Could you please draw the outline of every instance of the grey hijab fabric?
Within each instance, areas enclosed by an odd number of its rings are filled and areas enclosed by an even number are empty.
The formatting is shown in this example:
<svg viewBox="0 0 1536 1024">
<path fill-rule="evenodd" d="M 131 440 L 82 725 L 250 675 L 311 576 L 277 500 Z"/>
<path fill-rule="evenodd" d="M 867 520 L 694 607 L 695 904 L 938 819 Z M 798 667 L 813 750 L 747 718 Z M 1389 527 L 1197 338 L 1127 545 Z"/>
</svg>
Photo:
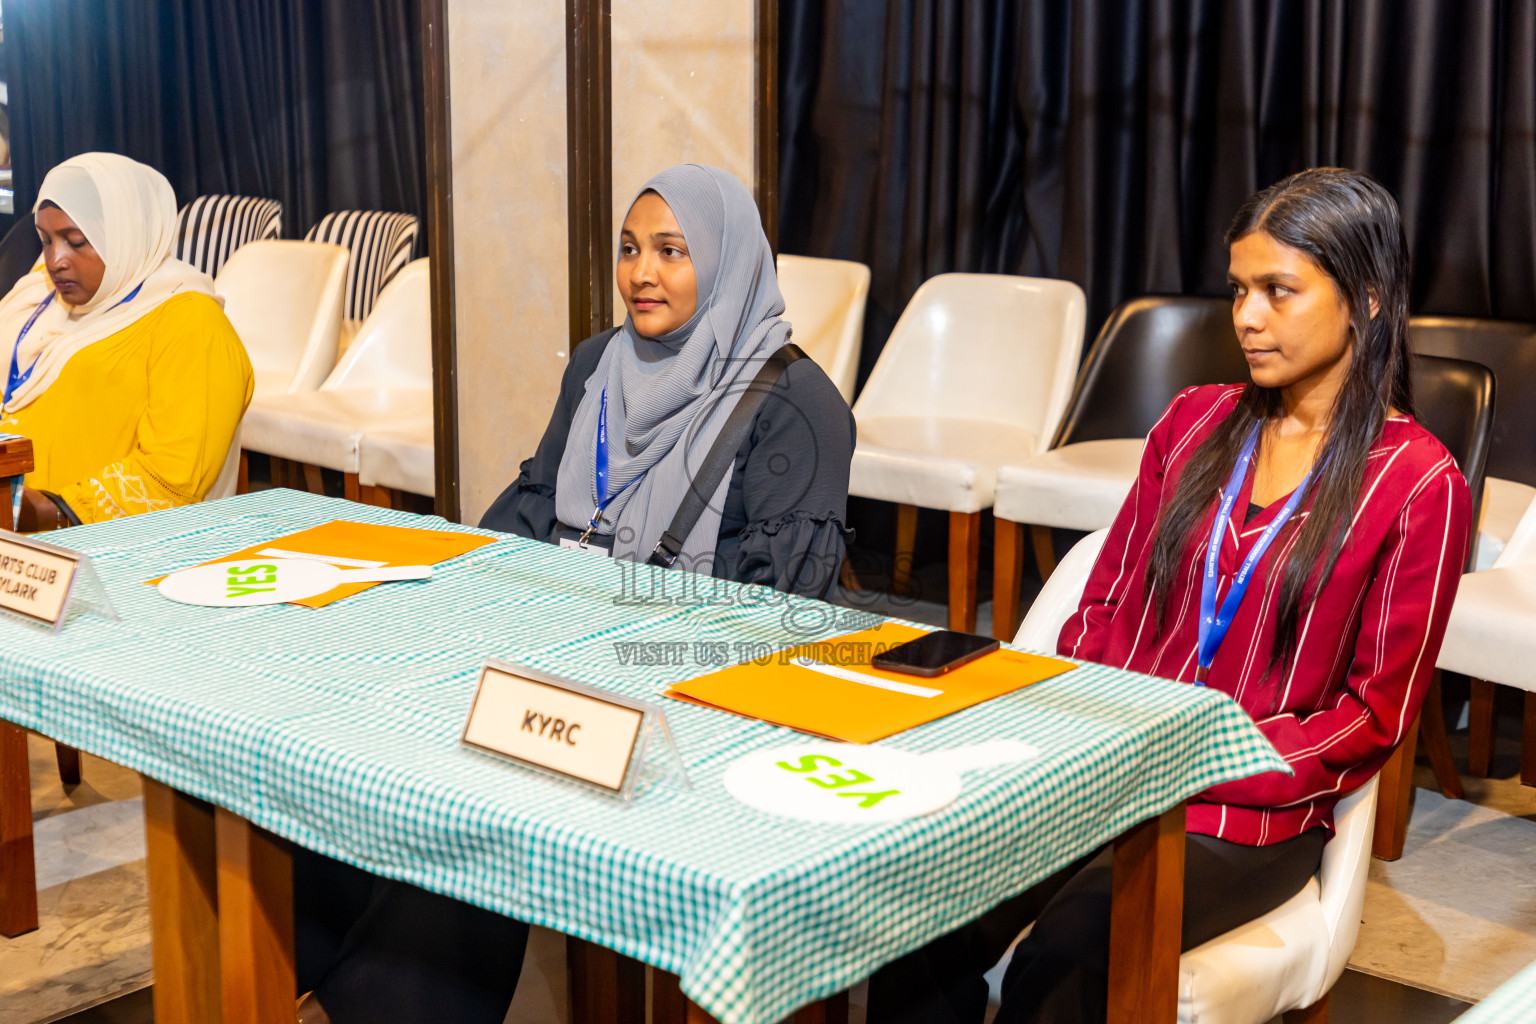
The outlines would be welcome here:
<svg viewBox="0 0 1536 1024">
<path fill-rule="evenodd" d="M 608 345 L 573 416 L 556 482 L 556 511 L 561 523 L 584 529 L 597 504 L 594 465 L 601 395 L 607 389 L 608 485 L 610 494 L 624 488 L 606 509 L 598 533 L 613 537 L 613 556 L 640 561 L 647 559 L 675 514 L 729 414 L 766 359 L 789 341 L 790 325 L 779 317 L 785 307 L 777 284 L 774 260 L 750 192 L 733 176 L 718 168 L 690 164 L 674 166 L 654 176 L 636 195 L 653 190 L 668 204 L 686 239 L 697 282 L 697 307 L 693 318 L 673 332 L 655 339 L 640 336 L 629 317 Z M 724 498 L 731 480 L 727 473 L 685 543 L 676 566 L 707 574 L 711 572 Z"/>
</svg>

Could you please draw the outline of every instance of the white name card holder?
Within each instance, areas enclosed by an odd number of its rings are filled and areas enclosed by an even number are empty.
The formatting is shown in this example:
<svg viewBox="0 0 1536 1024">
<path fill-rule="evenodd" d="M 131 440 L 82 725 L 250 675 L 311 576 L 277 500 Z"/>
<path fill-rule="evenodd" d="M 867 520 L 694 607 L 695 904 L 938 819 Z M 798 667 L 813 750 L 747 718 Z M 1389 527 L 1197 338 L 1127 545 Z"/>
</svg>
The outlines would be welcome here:
<svg viewBox="0 0 1536 1024">
<path fill-rule="evenodd" d="M 119 621 L 119 617 L 87 555 L 28 536 L 0 530 L 0 614 L 57 633 L 72 616 L 80 613 L 93 614 L 111 621 Z"/>
<path fill-rule="evenodd" d="M 530 667 L 490 658 L 482 667 L 474 698 L 460 744 L 629 803 L 656 782 L 671 779 L 682 789 L 692 788 L 662 707 L 550 675 Z"/>
</svg>

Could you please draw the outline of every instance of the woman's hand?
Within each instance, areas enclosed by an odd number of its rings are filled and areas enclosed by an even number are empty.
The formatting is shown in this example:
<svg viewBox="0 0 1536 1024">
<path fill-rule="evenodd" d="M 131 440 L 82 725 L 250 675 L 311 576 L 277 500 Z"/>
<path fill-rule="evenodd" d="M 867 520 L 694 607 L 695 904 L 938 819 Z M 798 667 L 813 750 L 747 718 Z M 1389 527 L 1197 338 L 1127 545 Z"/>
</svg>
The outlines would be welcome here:
<svg viewBox="0 0 1536 1024">
<path fill-rule="evenodd" d="M 23 491 L 19 520 L 15 525 L 17 532 L 27 533 L 61 529 L 69 524 L 54 502 L 40 491 L 26 486 Z"/>
</svg>

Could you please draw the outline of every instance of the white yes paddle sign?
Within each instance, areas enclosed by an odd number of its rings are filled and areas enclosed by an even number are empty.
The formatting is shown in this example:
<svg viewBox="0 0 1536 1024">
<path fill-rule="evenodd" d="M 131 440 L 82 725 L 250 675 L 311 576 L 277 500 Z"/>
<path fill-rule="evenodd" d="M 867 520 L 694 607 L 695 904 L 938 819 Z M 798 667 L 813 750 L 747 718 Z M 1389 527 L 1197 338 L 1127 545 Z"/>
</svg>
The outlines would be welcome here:
<svg viewBox="0 0 1536 1024">
<path fill-rule="evenodd" d="M 724 773 L 724 786 L 735 799 L 772 814 L 814 822 L 841 824 L 860 824 L 900 820 L 940 810 L 961 795 L 963 771 L 1028 760 L 1038 755 L 1036 747 L 1017 740 L 1001 739 L 938 752 L 920 754 L 887 747 L 815 741 L 753 751 L 735 760 Z"/>
<path fill-rule="evenodd" d="M 222 607 L 250 606 L 291 602 L 323 594 L 343 584 L 425 579 L 432 577 L 432 567 L 423 565 L 345 570 L 325 562 L 303 559 L 258 558 L 253 560 L 208 564 L 181 570 L 162 579 L 158 585 L 160 593 L 171 600 L 187 604 Z"/>
</svg>

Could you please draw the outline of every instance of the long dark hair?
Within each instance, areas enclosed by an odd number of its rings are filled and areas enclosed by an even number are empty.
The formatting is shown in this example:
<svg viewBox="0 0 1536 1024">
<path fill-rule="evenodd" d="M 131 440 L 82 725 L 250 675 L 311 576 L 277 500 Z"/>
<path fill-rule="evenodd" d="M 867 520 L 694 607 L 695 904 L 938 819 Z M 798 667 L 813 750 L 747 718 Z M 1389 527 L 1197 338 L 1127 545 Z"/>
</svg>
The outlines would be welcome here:
<svg viewBox="0 0 1536 1024">
<path fill-rule="evenodd" d="M 1396 202 L 1380 182 L 1363 173 L 1337 168 L 1316 168 L 1297 173 L 1255 194 L 1240 207 L 1224 239 L 1229 246 L 1256 230 L 1308 256 L 1334 283 L 1349 308 L 1353 346 L 1346 378 L 1334 402 L 1311 488 L 1312 504 L 1285 562 L 1274 642 L 1267 672 L 1291 660 L 1296 648 L 1300 619 L 1332 572 L 1344 544 L 1363 481 L 1369 450 L 1379 436 L 1390 408 L 1413 414 L 1407 340 L 1409 256 Z M 1193 454 L 1180 474 L 1174 494 L 1161 508 L 1145 584 L 1156 607 L 1158 631 L 1163 629 L 1173 584 L 1211 506 L 1213 491 L 1221 491 L 1253 426 L 1285 415 L 1280 390 L 1248 385 L 1235 408 Z M 1373 296 L 1378 306 L 1374 319 L 1370 309 Z"/>
</svg>

